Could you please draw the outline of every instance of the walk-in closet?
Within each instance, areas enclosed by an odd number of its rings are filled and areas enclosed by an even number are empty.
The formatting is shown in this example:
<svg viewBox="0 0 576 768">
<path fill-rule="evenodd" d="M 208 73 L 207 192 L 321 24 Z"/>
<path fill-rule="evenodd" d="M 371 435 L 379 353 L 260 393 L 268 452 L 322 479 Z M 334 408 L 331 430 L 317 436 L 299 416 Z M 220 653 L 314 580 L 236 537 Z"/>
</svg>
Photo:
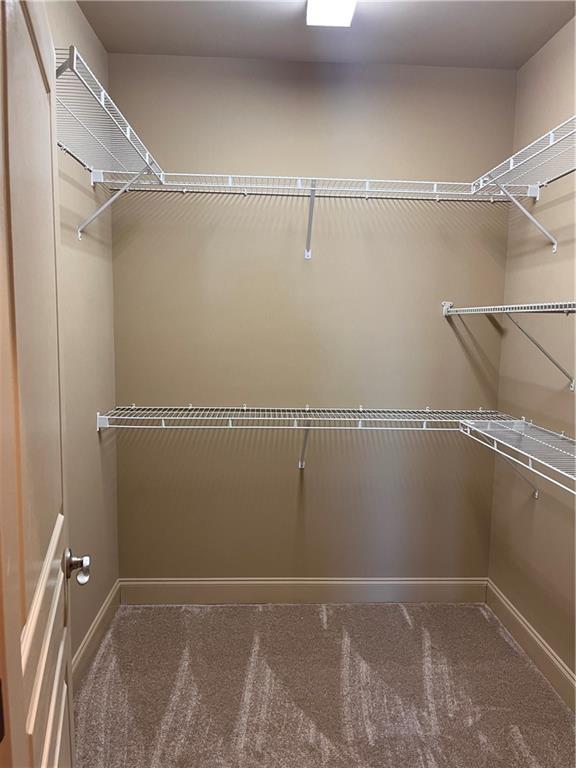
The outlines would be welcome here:
<svg viewBox="0 0 576 768">
<path fill-rule="evenodd" d="M 1 17 L 2 147 L 0 318 L 1 473 L 0 590 L 0 768 L 575 768 L 576 202 L 575 4 L 564 0 L 3 0 Z"/>
</svg>

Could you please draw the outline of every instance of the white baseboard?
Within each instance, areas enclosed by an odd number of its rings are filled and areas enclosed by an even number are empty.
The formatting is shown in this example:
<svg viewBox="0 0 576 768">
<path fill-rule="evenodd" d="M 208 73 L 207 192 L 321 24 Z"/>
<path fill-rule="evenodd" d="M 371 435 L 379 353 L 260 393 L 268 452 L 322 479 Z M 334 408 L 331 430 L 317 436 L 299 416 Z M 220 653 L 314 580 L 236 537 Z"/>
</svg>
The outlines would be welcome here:
<svg viewBox="0 0 576 768">
<path fill-rule="evenodd" d="M 199 604 L 308 603 L 384 602 L 486 602 L 486 578 L 244 578 L 130 579 L 120 579 L 121 604 Z"/>
<path fill-rule="evenodd" d="M 72 662 L 72 674 L 73 684 L 76 689 L 82 679 L 96 653 L 101 642 L 120 604 L 120 583 L 118 579 L 114 584 L 73 657 Z"/>
<path fill-rule="evenodd" d="M 575 707 L 576 675 L 490 578 L 383 578 L 226 578 L 148 579 L 128 578 L 120 579 L 115 583 L 74 656 L 72 664 L 74 684 L 81 680 L 91 661 L 120 604 L 144 605 L 171 604 L 242 604 L 259 603 L 440 602 L 487 603 L 499 619 L 569 706 Z"/>
<path fill-rule="evenodd" d="M 538 632 L 496 585 L 492 580 L 487 579 L 487 603 L 502 623 L 568 705 L 574 710 L 575 707 L 576 675 L 570 668 L 558 655 Z"/>
</svg>

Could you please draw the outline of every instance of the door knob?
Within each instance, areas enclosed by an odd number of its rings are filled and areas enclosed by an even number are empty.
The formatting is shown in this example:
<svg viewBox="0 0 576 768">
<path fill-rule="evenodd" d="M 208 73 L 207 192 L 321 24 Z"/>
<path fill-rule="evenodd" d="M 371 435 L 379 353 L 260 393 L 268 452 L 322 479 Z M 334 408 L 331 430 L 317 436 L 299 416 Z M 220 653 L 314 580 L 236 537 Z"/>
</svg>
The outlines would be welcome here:
<svg viewBox="0 0 576 768">
<path fill-rule="evenodd" d="M 67 579 L 70 579 L 73 571 L 77 571 L 76 578 L 79 585 L 84 585 L 89 581 L 90 575 L 91 558 L 87 555 L 79 557 L 74 556 L 70 548 L 67 548 L 64 553 L 63 560 L 63 570 Z"/>
</svg>

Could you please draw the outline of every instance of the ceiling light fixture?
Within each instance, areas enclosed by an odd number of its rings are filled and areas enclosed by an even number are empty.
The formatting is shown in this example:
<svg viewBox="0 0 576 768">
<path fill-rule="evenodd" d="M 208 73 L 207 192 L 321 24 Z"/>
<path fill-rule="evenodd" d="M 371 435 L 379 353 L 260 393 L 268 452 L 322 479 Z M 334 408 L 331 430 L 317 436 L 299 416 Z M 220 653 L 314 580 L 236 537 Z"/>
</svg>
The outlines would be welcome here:
<svg viewBox="0 0 576 768">
<path fill-rule="evenodd" d="M 307 7 L 306 20 L 308 26 L 350 27 L 356 7 L 357 0 L 307 0 Z"/>
</svg>

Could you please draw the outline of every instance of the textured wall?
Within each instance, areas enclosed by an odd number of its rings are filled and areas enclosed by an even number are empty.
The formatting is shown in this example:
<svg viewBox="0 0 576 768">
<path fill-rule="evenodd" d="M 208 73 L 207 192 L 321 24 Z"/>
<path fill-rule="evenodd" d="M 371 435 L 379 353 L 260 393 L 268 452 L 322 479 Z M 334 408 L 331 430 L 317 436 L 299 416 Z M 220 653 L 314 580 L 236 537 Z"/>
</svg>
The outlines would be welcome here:
<svg viewBox="0 0 576 768">
<path fill-rule="evenodd" d="M 116 491 L 116 447 L 113 439 L 99 439 L 95 429 L 95 412 L 111 407 L 115 400 L 111 228 L 110 214 L 106 214 L 93 223 L 81 242 L 76 237 L 76 227 L 102 202 L 102 193 L 93 191 L 88 173 L 72 159 L 61 153 L 59 166 L 60 184 L 61 247 L 58 256 L 59 321 L 63 432 L 65 507 L 69 522 L 71 545 L 76 554 L 90 553 L 93 559 L 93 568 L 90 584 L 81 588 L 72 580 L 72 631 L 73 651 L 77 648 L 118 576 L 117 504 Z M 108 56 L 75 2 L 51 2 L 47 6 L 55 45 L 62 48 L 75 43 L 103 83 L 107 81 Z"/>
<path fill-rule="evenodd" d="M 460 408 L 496 405 L 500 340 L 488 323 L 475 329 L 446 322 L 439 311 L 442 299 L 478 304 L 499 302 L 503 297 L 507 212 L 503 205 L 478 207 L 462 203 L 320 200 L 317 205 L 311 262 L 303 261 L 307 205 L 305 200 L 181 195 L 151 197 L 132 192 L 116 205 L 113 213 L 116 352 L 118 403 L 148 404 L 233 404 Z M 400 433 L 312 435 L 306 472 L 296 470 L 300 439 L 291 433 L 137 433 L 118 435 L 121 574 L 125 576 L 482 576 L 487 574 L 493 456 L 461 436 Z M 327 66 L 187 58 L 110 55 L 110 72 L 113 97 L 167 170 L 470 180 L 511 151 L 515 80 L 514 72 L 442 68 Z"/>
<path fill-rule="evenodd" d="M 500 459 L 496 470 L 490 566 L 490 575 L 496 584 L 536 628 L 566 663 L 574 667 L 574 497 L 542 481 L 540 500 L 533 501 L 529 486 Z M 546 240 L 520 213 L 511 212 L 507 256 L 505 298 L 508 303 L 574 299 L 575 290 L 574 231 L 575 213 L 575 179 L 573 174 L 546 188 L 533 208 L 534 213 L 559 239 L 558 253 L 554 255 Z M 574 393 L 569 392 L 566 380 L 510 323 L 505 322 L 500 371 L 499 402 L 502 410 L 531 418 L 545 426 L 574 436 Z M 514 141 L 516 148 L 524 146 L 575 113 L 574 54 L 574 24 L 573 20 L 519 70 Z M 568 370 L 575 372 L 575 316 L 526 317 L 522 323 Z"/>
</svg>

